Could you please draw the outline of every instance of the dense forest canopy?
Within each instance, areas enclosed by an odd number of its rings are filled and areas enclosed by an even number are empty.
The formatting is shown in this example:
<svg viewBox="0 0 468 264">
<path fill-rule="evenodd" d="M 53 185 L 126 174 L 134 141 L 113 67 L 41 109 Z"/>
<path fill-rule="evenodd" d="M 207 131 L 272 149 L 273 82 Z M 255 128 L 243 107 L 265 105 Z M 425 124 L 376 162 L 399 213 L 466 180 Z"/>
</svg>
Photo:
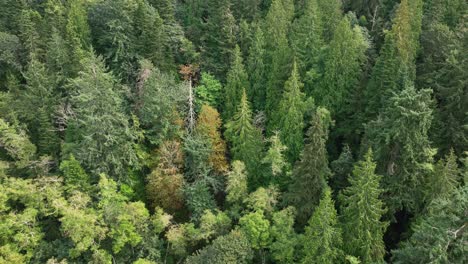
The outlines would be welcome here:
<svg viewBox="0 0 468 264">
<path fill-rule="evenodd" d="M 0 0 L 0 263 L 132 263 L 136 264 L 333 263 L 468 263 L 468 135 L 468 12 L 466 0 Z"/>
</svg>

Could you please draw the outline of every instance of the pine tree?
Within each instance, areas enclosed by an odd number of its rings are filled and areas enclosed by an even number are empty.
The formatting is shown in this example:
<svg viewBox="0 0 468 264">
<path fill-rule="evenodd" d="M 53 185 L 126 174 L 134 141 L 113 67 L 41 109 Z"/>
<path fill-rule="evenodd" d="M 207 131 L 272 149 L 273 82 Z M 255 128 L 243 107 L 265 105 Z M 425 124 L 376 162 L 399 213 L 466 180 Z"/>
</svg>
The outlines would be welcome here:
<svg viewBox="0 0 468 264">
<path fill-rule="evenodd" d="M 342 1 L 336 0 L 317 0 L 321 22 L 321 26 L 323 29 L 322 33 L 324 38 L 326 42 L 329 42 L 333 37 L 334 32 L 341 20 L 343 11 L 342 10 Z"/>
<path fill-rule="evenodd" d="M 236 39 L 237 27 L 235 19 L 231 12 L 229 0 L 211 0 L 206 3 L 207 7 L 206 12 L 207 17 L 203 18 L 207 21 L 203 26 L 204 28 L 203 35 L 201 38 L 203 47 L 201 56 L 202 60 L 202 65 L 209 72 L 215 75 L 219 79 L 223 81 L 230 66 L 226 62 L 234 60 L 232 58 L 236 43 Z"/>
<path fill-rule="evenodd" d="M 250 90 L 248 90 L 248 94 L 251 101 L 253 105 L 253 109 L 259 111 L 265 109 L 265 104 L 266 82 L 266 77 L 267 73 L 266 71 L 267 65 L 265 65 L 266 53 L 266 47 L 265 38 L 262 30 L 260 26 L 257 26 L 254 33 L 252 45 L 250 47 L 249 52 L 249 56 L 247 62 L 247 67 L 249 74 L 250 86 Z"/>
<path fill-rule="evenodd" d="M 128 120 L 123 111 L 123 99 L 119 93 L 122 88 L 107 70 L 102 59 L 93 55 L 85 61 L 85 67 L 78 77 L 72 80 L 69 85 L 72 94 L 70 99 L 75 115 L 66 133 L 72 133 L 71 141 L 66 142 L 66 153 L 72 153 L 83 166 L 94 173 L 107 173 L 115 178 L 124 179 L 129 165 L 136 165 L 136 159 L 133 147 L 133 136 L 128 124 Z"/>
<path fill-rule="evenodd" d="M 408 263 L 463 263 L 467 261 L 466 253 L 466 241 L 467 237 L 466 226 L 466 215 L 468 200 L 468 187 L 464 186 L 455 190 L 447 197 L 442 197 L 433 201 L 425 214 L 421 216 L 421 220 L 415 223 L 412 227 L 412 235 L 408 240 L 402 243 L 400 247 L 392 252 L 392 262 L 397 264 Z"/>
<path fill-rule="evenodd" d="M 257 174 L 257 170 L 262 150 L 262 145 L 263 145 L 260 131 L 252 124 L 252 114 L 245 90 L 244 90 L 238 109 L 232 120 L 229 121 L 226 125 L 225 137 L 227 138 L 231 146 L 231 152 L 233 160 L 238 160 L 244 162 L 248 171 L 250 176 L 249 181 L 249 189 L 255 189 L 254 187 L 260 184 L 256 178 Z"/>
<path fill-rule="evenodd" d="M 330 264 L 339 262 L 342 256 L 341 250 L 342 240 L 341 231 L 338 224 L 337 213 L 334 207 L 334 203 L 331 197 L 331 190 L 327 187 L 324 191 L 319 203 L 305 228 L 305 232 L 302 243 L 303 243 L 303 256 L 301 262 L 305 264 L 312 263 L 319 263 Z"/>
<path fill-rule="evenodd" d="M 294 55 L 297 60 L 300 76 L 304 79 L 306 76 L 312 78 L 314 74 L 318 74 L 318 64 L 324 45 L 324 41 L 322 35 L 322 23 L 321 23 L 317 0 L 307 0 L 304 4 L 304 14 L 293 22 L 291 44 L 294 51 Z M 310 95 L 312 87 L 307 87 L 306 93 Z"/>
<path fill-rule="evenodd" d="M 299 75 L 297 65 L 295 62 L 289 80 L 285 83 L 285 87 L 282 100 L 280 102 L 278 113 L 278 126 L 281 139 L 287 148 L 286 152 L 289 162 L 292 163 L 297 160 L 303 147 L 303 142 L 304 118 L 303 114 L 305 110 L 305 96 L 301 90 L 303 86 L 299 79 Z"/>
<path fill-rule="evenodd" d="M 450 153 L 445 156 L 445 158 L 441 159 L 435 164 L 433 173 L 431 175 L 427 184 L 428 186 L 427 198 L 426 199 L 428 203 L 440 197 L 446 197 L 452 193 L 459 185 L 460 181 L 460 170 L 457 163 L 457 158 L 452 149 Z"/>
<path fill-rule="evenodd" d="M 225 120 L 231 120 L 235 113 L 238 107 L 237 106 L 241 99 L 243 90 L 249 91 L 249 85 L 248 76 L 245 70 L 243 63 L 242 57 L 239 46 L 236 46 L 234 52 L 230 70 L 227 75 L 227 82 L 225 87 L 224 106 L 224 113 L 223 115 Z"/>
<path fill-rule="evenodd" d="M 267 84 L 265 110 L 267 118 L 267 134 L 271 135 L 274 131 L 277 124 L 275 123 L 276 113 L 282 93 L 284 82 L 288 79 L 288 74 L 291 70 L 292 57 L 292 53 L 288 43 L 287 35 L 289 30 L 294 13 L 294 8 L 293 1 L 289 0 L 274 0 L 271 5 L 265 20 L 265 29 L 267 57 L 266 64 L 268 67 L 266 70 L 268 74 L 267 77 Z"/>
<path fill-rule="evenodd" d="M 402 0 L 396 12 L 391 30 L 386 33 L 385 40 L 378 59 L 373 69 L 365 94 L 368 102 L 366 108 L 367 115 L 371 118 L 375 117 L 381 108 L 386 104 L 393 93 L 403 90 L 404 86 L 401 85 L 405 79 L 414 80 L 415 76 L 415 62 L 421 29 L 422 11 L 422 0 L 409 1 L 407 0 Z"/>
<path fill-rule="evenodd" d="M 87 19 L 87 11 L 85 5 L 85 1 L 80 0 L 70 2 L 70 7 L 68 13 L 66 28 L 66 38 L 70 53 L 71 56 L 70 61 L 71 59 L 72 70 L 75 76 L 81 68 L 81 60 L 87 55 L 86 52 L 90 49 L 91 43 L 91 31 Z"/>
<path fill-rule="evenodd" d="M 175 68 L 171 59 L 171 55 L 165 48 L 168 36 L 166 34 L 163 27 L 163 20 L 157 10 L 145 1 L 141 1 L 135 13 L 134 26 L 138 40 L 138 53 L 146 59 L 150 60 L 159 70 L 168 71 Z"/>
<path fill-rule="evenodd" d="M 385 246 L 383 238 L 387 223 L 380 221 L 385 213 L 383 202 L 379 199 L 384 190 L 380 186 L 380 176 L 375 174 L 376 164 L 373 160 L 372 152 L 370 149 L 365 156 L 363 161 L 360 161 L 354 166 L 353 175 L 349 177 L 350 186 L 343 190 L 343 195 L 342 216 L 344 249 L 347 254 L 357 257 L 364 263 L 382 263 L 385 253 Z"/>
<path fill-rule="evenodd" d="M 361 72 L 361 67 L 366 58 L 365 53 L 369 45 L 360 27 L 356 27 L 352 28 L 348 18 L 344 17 L 337 25 L 324 59 L 324 69 L 323 78 L 318 86 L 313 93 L 318 104 L 326 107 L 334 114 L 343 109 L 346 102 L 350 100 L 354 94 L 354 88 L 358 85 Z"/>
<path fill-rule="evenodd" d="M 269 138 L 270 146 L 264 157 L 262 161 L 263 164 L 267 164 L 270 170 L 264 173 L 267 179 L 266 182 L 274 183 L 281 188 L 287 187 L 288 182 L 287 181 L 286 173 L 290 168 L 290 164 L 286 160 L 284 153 L 288 148 L 284 145 L 283 145 L 278 134 L 274 134 L 273 136 Z"/>
<path fill-rule="evenodd" d="M 424 185 L 432 171 L 432 162 L 435 151 L 431 146 L 428 137 L 428 131 L 431 125 L 432 117 L 432 107 L 431 90 L 427 89 L 416 91 L 412 85 L 407 84 L 405 89 L 392 97 L 377 119 L 369 123 L 366 129 L 367 139 L 374 150 L 378 166 L 377 173 L 384 175 L 383 186 L 387 191 L 386 196 L 389 213 L 394 213 L 398 210 L 406 210 L 410 212 L 416 212 L 421 209 L 426 191 Z"/>
<path fill-rule="evenodd" d="M 330 114 L 325 108 L 318 108 L 311 120 L 311 126 L 307 133 L 307 141 L 299 161 L 297 162 L 292 174 L 292 182 L 289 187 L 288 192 L 284 195 L 288 204 L 295 206 L 297 210 L 297 219 L 298 223 L 304 225 L 317 205 L 326 185 L 326 181 L 329 177 L 331 173 L 328 164 L 328 160 L 326 148 L 326 142 L 328 138 L 328 129 L 331 123 Z"/>
</svg>

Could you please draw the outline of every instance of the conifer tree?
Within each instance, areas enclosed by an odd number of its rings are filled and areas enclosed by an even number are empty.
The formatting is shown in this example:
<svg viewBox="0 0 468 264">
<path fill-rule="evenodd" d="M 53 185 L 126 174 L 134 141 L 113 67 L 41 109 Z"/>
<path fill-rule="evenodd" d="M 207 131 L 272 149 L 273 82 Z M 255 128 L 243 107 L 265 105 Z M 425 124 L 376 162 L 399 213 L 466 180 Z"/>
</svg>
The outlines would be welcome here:
<svg viewBox="0 0 468 264">
<path fill-rule="evenodd" d="M 71 141 L 66 142 L 66 153 L 72 153 L 83 166 L 94 173 L 100 173 L 104 172 L 116 178 L 124 178 L 128 165 L 136 165 L 136 159 L 133 147 L 133 141 L 134 137 L 129 127 L 128 120 L 124 114 L 123 109 L 123 101 L 120 94 L 122 87 L 118 84 L 113 76 L 108 72 L 101 58 L 92 56 L 85 61 L 85 66 L 83 70 L 77 78 L 71 80 L 69 88 L 72 92 L 70 100 L 74 109 L 75 116 L 72 121 L 67 132 Z"/>
<path fill-rule="evenodd" d="M 318 86 L 313 93 L 318 104 L 326 107 L 334 114 L 343 109 L 345 104 L 354 94 L 354 90 L 358 83 L 361 71 L 361 67 L 366 58 L 365 53 L 368 47 L 367 41 L 360 27 L 356 27 L 352 28 L 348 18 L 344 17 L 337 25 L 324 58 L 324 69 L 323 78 Z"/>
<path fill-rule="evenodd" d="M 305 232 L 302 243 L 303 243 L 303 256 L 301 262 L 305 264 L 312 263 L 323 263 L 328 264 L 337 263 L 343 257 L 340 249 L 342 245 L 342 236 L 340 228 L 338 224 L 337 213 L 334 207 L 334 203 L 331 197 L 331 190 L 327 187 L 324 191 L 319 203 L 305 228 Z"/>
<path fill-rule="evenodd" d="M 67 191 L 71 192 L 75 190 L 85 192 L 90 190 L 91 184 L 91 180 L 88 174 L 87 174 L 73 155 L 69 155 L 68 159 L 62 161 L 60 165 L 60 171 L 64 174 L 65 183 L 67 186 Z"/>
<path fill-rule="evenodd" d="M 87 55 L 86 53 L 89 49 L 91 45 L 91 32 L 88 24 L 87 17 L 87 11 L 85 6 L 86 2 L 80 0 L 70 2 L 70 7 L 68 12 L 66 28 L 66 38 L 70 53 L 71 57 L 70 57 L 72 68 L 75 76 L 81 68 L 81 60 Z"/>
<path fill-rule="evenodd" d="M 265 37 L 261 27 L 257 26 L 254 33 L 253 38 L 252 44 L 249 50 L 249 56 L 247 62 L 247 67 L 249 75 L 250 84 L 250 88 L 248 91 L 248 95 L 253 105 L 253 109 L 259 111 L 265 109 L 266 83 L 267 82 L 266 78 L 267 72 L 266 73 L 267 65 L 265 65 L 266 53 L 266 48 Z"/>
<path fill-rule="evenodd" d="M 231 67 L 227 75 L 227 82 L 225 87 L 224 106 L 224 113 L 223 115 L 225 120 L 231 120 L 235 113 L 238 107 L 237 106 L 241 99 L 243 90 L 248 91 L 250 90 L 248 76 L 243 64 L 242 55 L 239 46 L 236 45 L 233 56 L 232 60 Z"/>
<path fill-rule="evenodd" d="M 321 23 L 317 0 L 307 0 L 304 4 L 304 13 L 293 23 L 292 30 L 291 44 L 294 51 L 294 55 L 297 60 L 300 76 L 304 79 L 306 76 L 306 72 L 308 78 L 313 78 L 318 72 L 318 64 L 324 45 L 324 41 L 322 35 L 322 23 Z M 307 89 L 306 92 L 310 95 L 311 90 Z M 310 88 L 312 87 L 305 87 Z"/>
<path fill-rule="evenodd" d="M 304 118 L 303 114 L 305 109 L 305 96 L 301 90 L 304 85 L 300 82 L 297 64 L 294 63 L 292 72 L 290 77 L 286 83 L 282 99 L 281 99 L 278 112 L 278 127 L 281 139 L 287 148 L 286 152 L 289 162 L 292 163 L 297 160 L 303 147 L 303 142 Z"/>
<path fill-rule="evenodd" d="M 383 202 L 379 199 L 384 190 L 380 186 L 380 176 L 375 174 L 376 164 L 373 160 L 372 153 L 370 149 L 365 156 L 363 161 L 360 161 L 354 166 L 353 175 L 349 177 L 350 186 L 343 190 L 342 218 L 344 249 L 346 254 L 357 257 L 364 263 L 382 263 L 385 253 L 385 247 L 383 237 L 387 224 L 381 220 L 385 212 Z"/>
<path fill-rule="evenodd" d="M 202 64 L 207 70 L 209 72 L 213 74 L 219 79 L 223 81 L 230 66 L 226 62 L 234 60 L 232 58 L 236 43 L 236 39 L 237 27 L 236 22 L 231 10 L 229 1 L 225 0 L 211 0 L 206 3 L 207 7 L 205 13 L 206 14 L 203 35 L 201 39 L 203 48 L 201 56 L 202 60 Z"/>
<path fill-rule="evenodd" d="M 324 38 L 326 42 L 329 42 L 333 37 L 335 30 L 340 22 L 342 18 L 342 1 L 336 0 L 317 0 L 321 22 L 321 26 L 323 29 L 322 33 Z"/>
<path fill-rule="evenodd" d="M 351 173 L 352 173 L 354 161 L 352 153 L 350 148 L 347 144 L 343 148 L 341 153 L 337 160 L 335 160 L 330 163 L 330 167 L 332 171 L 333 175 L 330 180 L 330 186 L 332 190 L 338 193 L 343 189 L 349 185 L 348 179 Z"/>
<path fill-rule="evenodd" d="M 239 160 L 245 163 L 248 172 L 250 176 L 249 181 L 249 188 L 252 189 L 259 184 L 258 180 L 253 177 L 257 177 L 257 169 L 263 145 L 260 131 L 252 124 L 252 114 L 245 90 L 243 90 L 243 94 L 239 105 L 237 111 L 233 117 L 226 125 L 225 137 L 227 138 L 231 146 L 231 152 L 233 160 Z"/>
<path fill-rule="evenodd" d="M 366 91 L 367 103 L 366 112 L 369 117 L 375 117 L 378 113 L 379 109 L 383 107 L 391 96 L 393 92 L 397 92 L 405 88 L 401 85 L 405 79 L 414 80 L 415 70 L 415 62 L 421 29 L 422 11 L 422 0 L 411 1 L 407 0 L 402 0 L 397 9 L 391 30 L 386 33 L 385 40 L 378 59 L 373 69 Z"/>
<path fill-rule="evenodd" d="M 445 157 L 441 159 L 435 164 L 433 173 L 430 176 L 428 183 L 428 190 L 426 199 L 428 203 L 440 197 L 446 197 L 452 193 L 459 185 L 460 179 L 460 170 L 457 163 L 457 157 L 452 149 Z"/>
<path fill-rule="evenodd" d="M 377 173 L 384 175 L 383 186 L 387 191 L 386 199 L 390 214 L 400 210 L 406 210 L 410 212 L 416 212 L 421 209 L 426 191 L 425 183 L 432 172 L 432 162 L 435 151 L 431 146 L 428 137 L 428 131 L 431 125 L 433 103 L 431 97 L 432 90 L 426 89 L 416 91 L 412 85 L 407 84 L 405 89 L 392 97 L 377 119 L 371 122 L 366 129 L 369 142 L 375 151 L 378 166 Z"/>
<path fill-rule="evenodd" d="M 292 175 L 292 182 L 289 187 L 288 192 L 284 195 L 288 204 L 295 206 L 297 210 L 297 219 L 298 223 L 304 225 L 307 221 L 316 206 L 317 206 L 323 191 L 327 184 L 326 181 L 329 177 L 331 173 L 328 164 L 328 160 L 326 148 L 326 142 L 328 138 L 328 130 L 331 122 L 329 110 L 319 107 L 312 118 L 310 127 L 307 133 L 307 140 L 299 160 L 294 168 Z"/>
<path fill-rule="evenodd" d="M 284 153 L 288 148 L 284 145 L 283 145 L 277 132 L 276 134 L 269 138 L 270 146 L 266 153 L 266 154 L 262 161 L 263 164 L 267 164 L 270 168 L 269 171 L 264 173 L 268 178 L 267 182 L 271 182 L 278 185 L 281 188 L 287 187 L 287 181 L 286 174 L 290 168 L 290 164 L 286 160 Z"/>
<path fill-rule="evenodd" d="M 291 70 L 292 57 L 292 53 L 288 43 L 287 34 L 289 31 L 294 12 L 294 5 L 292 0 L 274 0 L 271 5 L 265 20 L 265 36 L 267 55 L 266 65 L 268 65 L 267 72 L 267 83 L 265 109 L 267 120 L 267 134 L 271 135 L 274 131 L 277 125 L 275 117 L 282 94 L 284 83 L 287 79 L 288 75 Z"/>
</svg>

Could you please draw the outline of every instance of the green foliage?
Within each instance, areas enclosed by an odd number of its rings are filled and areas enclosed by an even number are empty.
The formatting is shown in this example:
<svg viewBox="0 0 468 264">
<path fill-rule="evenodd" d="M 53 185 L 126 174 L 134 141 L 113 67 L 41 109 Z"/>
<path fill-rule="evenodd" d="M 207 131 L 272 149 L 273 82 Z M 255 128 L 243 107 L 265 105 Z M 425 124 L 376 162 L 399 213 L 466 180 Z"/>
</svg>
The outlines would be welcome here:
<svg viewBox="0 0 468 264">
<path fill-rule="evenodd" d="M 210 189 L 205 182 L 201 181 L 196 181 L 195 183 L 188 185 L 184 188 L 184 193 L 186 198 L 186 202 L 187 206 L 191 213 L 191 219 L 196 221 L 200 219 L 200 218 L 206 210 L 214 210 L 216 207 L 216 203 L 214 199 L 213 195 Z"/>
<path fill-rule="evenodd" d="M 85 67 L 78 77 L 72 80 L 69 85 L 72 92 L 71 101 L 74 111 L 75 116 L 71 121 L 71 126 L 67 129 L 67 133 L 71 133 L 74 139 L 72 142 L 67 142 L 66 152 L 72 153 L 83 166 L 94 173 L 109 173 L 112 177 L 123 179 L 129 165 L 135 165 L 136 159 L 132 144 L 133 136 L 129 127 L 128 120 L 123 111 L 123 101 L 119 90 L 124 89 L 107 70 L 103 62 L 100 58 L 92 56 L 85 61 Z"/>
<path fill-rule="evenodd" d="M 233 159 L 242 161 L 245 164 L 250 176 L 249 181 L 249 188 L 254 189 L 259 183 L 257 179 L 255 178 L 262 148 L 263 145 L 260 131 L 252 124 L 252 114 L 246 94 L 244 89 L 241 101 L 239 105 L 236 113 L 233 117 L 226 125 L 225 136 L 231 144 L 231 148 Z"/>
<path fill-rule="evenodd" d="M 383 186 L 388 191 L 386 199 L 391 214 L 400 209 L 406 209 L 412 212 L 416 212 L 422 208 L 426 187 L 425 183 L 433 171 L 432 163 L 435 150 L 431 148 L 428 136 L 428 132 L 432 119 L 432 107 L 431 90 L 427 89 L 416 91 L 413 86 L 407 85 L 406 89 L 392 97 L 377 119 L 369 123 L 367 130 L 367 137 L 375 153 L 378 166 L 377 172 L 384 175 Z"/>
<path fill-rule="evenodd" d="M 212 244 L 201 250 L 195 255 L 189 257 L 186 262 L 188 264 L 215 264 L 219 263 L 234 264 L 246 264 L 251 262 L 253 258 L 253 253 L 249 241 L 244 233 L 238 230 L 233 230 L 228 235 L 222 236 L 214 240 Z"/>
<path fill-rule="evenodd" d="M 301 90 L 303 86 L 299 79 L 299 75 L 296 63 L 294 63 L 293 69 L 290 78 L 286 81 L 282 99 L 279 106 L 278 113 L 278 125 L 280 138 L 287 148 L 285 152 L 289 162 L 293 163 L 298 159 L 301 151 L 302 151 L 304 142 L 303 136 L 304 124 L 305 100 L 305 96 Z"/>
<path fill-rule="evenodd" d="M 307 134 L 308 138 L 300 159 L 294 168 L 292 174 L 292 181 L 285 196 L 286 201 L 291 205 L 295 206 L 297 210 L 297 219 L 298 223 L 304 225 L 318 203 L 323 191 L 326 186 L 326 180 L 330 177 L 331 172 L 328 166 L 328 159 L 325 144 L 328 138 L 328 131 L 331 121 L 329 112 L 324 108 L 318 107 L 311 121 L 311 125 Z"/>
<path fill-rule="evenodd" d="M 428 202 L 432 201 L 437 198 L 446 196 L 450 194 L 459 186 L 460 180 L 460 170 L 457 163 L 457 158 L 452 150 L 445 158 L 441 159 L 435 164 L 433 172 L 430 176 L 428 182 L 427 198 Z"/>
<path fill-rule="evenodd" d="M 68 159 L 61 162 L 60 166 L 60 170 L 63 174 L 65 183 L 69 192 L 71 192 L 75 190 L 80 191 L 86 192 L 90 191 L 91 186 L 90 183 L 90 178 L 88 174 L 87 174 L 73 155 L 70 155 Z"/>
<path fill-rule="evenodd" d="M 344 249 L 347 254 L 357 257 L 364 263 L 381 263 L 384 261 L 385 247 L 383 239 L 384 233 L 387 227 L 387 223 L 381 221 L 382 218 L 385 213 L 383 202 L 380 200 L 383 190 L 379 185 L 381 176 L 375 174 L 376 164 L 373 160 L 372 151 L 369 150 L 362 161 L 357 162 L 354 167 L 353 174 L 349 179 L 350 186 L 343 190 L 342 220 L 343 226 L 343 233 Z"/>
<path fill-rule="evenodd" d="M 465 186 L 456 190 L 446 197 L 442 197 L 433 201 L 429 206 L 426 213 L 420 219 L 412 228 L 413 233 L 407 241 L 403 242 L 401 248 L 393 251 L 393 263 L 407 263 L 408 261 L 414 263 L 427 263 L 431 262 L 438 263 L 462 263 L 466 261 L 466 247 L 465 242 L 467 237 L 466 228 L 466 216 L 468 192 L 468 188 Z"/>
<path fill-rule="evenodd" d="M 281 187 L 286 185 L 288 180 L 287 173 L 289 173 L 290 168 L 290 164 L 286 160 L 283 153 L 287 150 L 287 146 L 283 145 L 278 134 L 276 134 L 269 138 L 270 146 L 266 153 L 264 158 L 262 159 L 262 163 L 267 165 L 269 167 L 269 171 L 265 173 L 268 178 L 268 181 L 277 184 Z"/>
<path fill-rule="evenodd" d="M 239 223 L 241 227 L 241 229 L 246 235 L 253 249 L 259 250 L 268 247 L 271 241 L 270 232 L 270 223 L 265 217 L 263 211 L 260 210 L 253 212 L 245 215 L 239 219 Z"/>
<path fill-rule="evenodd" d="M 267 70 L 266 59 L 266 46 L 265 37 L 261 27 L 257 25 L 254 33 L 252 43 L 249 49 L 249 55 L 247 61 L 247 70 L 249 74 L 250 88 L 247 92 L 250 99 L 253 103 L 253 110 L 261 110 L 265 109 L 266 83 Z"/>
<path fill-rule="evenodd" d="M 182 104 L 188 97 L 188 87 L 183 83 L 177 83 L 172 76 L 161 72 L 146 60 L 141 61 L 139 80 L 136 86 L 135 94 L 133 96 L 134 110 L 140 121 L 145 134 L 146 139 L 152 144 L 156 145 L 160 144 L 165 140 L 172 139 L 179 136 L 181 125 L 179 120 L 180 118 L 178 111 Z"/>
<path fill-rule="evenodd" d="M 323 193 L 323 196 L 305 228 L 305 233 L 302 241 L 303 247 L 303 255 L 301 263 L 335 263 L 342 259 L 342 254 L 341 250 L 342 242 L 342 235 L 341 230 L 338 224 L 337 213 L 334 207 L 334 203 L 331 197 L 331 192 L 329 188 L 326 188 Z"/>
<path fill-rule="evenodd" d="M 226 190 L 227 194 L 226 199 L 227 202 L 233 205 L 238 205 L 238 206 L 242 203 L 244 198 L 248 195 L 247 177 L 244 162 L 235 160 L 232 164 L 232 169 L 227 175 L 227 183 Z"/>
<path fill-rule="evenodd" d="M 195 92 L 196 98 L 195 102 L 199 111 L 203 105 L 208 105 L 214 108 L 220 107 L 221 95 L 223 87 L 221 83 L 211 74 L 206 72 L 202 72 L 201 77 L 200 84 L 196 87 Z"/>
<path fill-rule="evenodd" d="M 272 257 L 276 262 L 281 263 L 295 263 L 295 250 L 299 243 L 299 238 L 294 230 L 294 223 L 295 211 L 293 207 L 289 207 L 274 213 L 272 217 L 271 234 L 273 240 L 269 248 L 271 252 Z"/>
<path fill-rule="evenodd" d="M 225 92 L 224 97 L 224 108 L 223 115 L 225 120 L 231 120 L 235 114 L 242 97 L 242 91 L 249 91 L 249 85 L 248 76 L 244 68 L 242 57 L 239 46 L 236 46 L 234 52 L 230 70 L 227 74 L 227 82 L 224 88 Z"/>
<path fill-rule="evenodd" d="M 0 142 L 2 147 L 7 153 L 9 157 L 15 161 L 17 166 L 22 167 L 28 166 L 34 157 L 36 150 L 35 145 L 31 143 L 24 131 L 9 124 L 2 119 L 0 119 Z"/>
</svg>

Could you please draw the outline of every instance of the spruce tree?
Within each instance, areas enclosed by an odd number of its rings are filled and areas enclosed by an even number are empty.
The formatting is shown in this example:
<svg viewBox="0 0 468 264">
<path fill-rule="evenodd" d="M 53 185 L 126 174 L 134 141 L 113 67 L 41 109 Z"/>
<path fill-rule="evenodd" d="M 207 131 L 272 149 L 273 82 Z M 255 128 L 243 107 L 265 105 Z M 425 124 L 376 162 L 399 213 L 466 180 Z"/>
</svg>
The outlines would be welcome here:
<svg viewBox="0 0 468 264">
<path fill-rule="evenodd" d="M 91 43 L 91 32 L 88 23 L 87 11 L 85 5 L 85 1 L 79 0 L 70 2 L 70 7 L 67 15 L 66 34 L 66 38 L 70 55 L 70 62 L 73 73 L 75 77 L 81 67 L 81 60 L 87 55 L 86 52 L 90 49 Z"/>
<path fill-rule="evenodd" d="M 361 67 L 366 58 L 365 54 L 369 45 L 360 27 L 352 27 L 348 18 L 344 17 L 337 25 L 324 58 L 324 69 L 323 78 L 318 86 L 313 93 L 318 104 L 326 107 L 334 114 L 343 111 L 344 106 L 353 96 L 357 85 L 358 85 L 361 72 Z"/>
<path fill-rule="evenodd" d="M 267 72 L 267 82 L 265 110 L 267 119 L 267 134 L 271 135 L 274 131 L 277 125 L 275 122 L 276 114 L 281 97 L 284 83 L 287 79 L 291 68 L 292 58 L 292 53 L 288 43 L 287 35 L 289 31 L 294 12 L 294 8 L 293 1 L 289 0 L 274 0 L 271 5 L 265 20 L 265 29 L 267 57 L 266 65 L 268 65 Z"/>
<path fill-rule="evenodd" d="M 303 147 L 303 142 L 304 118 L 303 114 L 305 109 L 305 96 L 301 90 L 303 85 L 300 81 L 297 65 L 295 62 L 289 80 L 285 83 L 285 87 L 283 97 L 280 102 L 278 113 L 278 128 L 280 132 L 281 141 L 284 143 L 287 148 L 286 152 L 288 160 L 292 163 L 297 160 Z"/>
<path fill-rule="evenodd" d="M 253 41 L 250 47 L 249 52 L 249 56 L 247 60 L 247 68 L 249 75 L 250 84 L 250 88 L 248 92 L 249 97 L 252 102 L 254 110 L 260 111 L 265 109 L 266 91 L 267 88 L 266 83 L 267 82 L 266 78 L 267 72 L 266 73 L 267 65 L 265 64 L 266 54 L 266 48 L 265 37 L 261 27 L 257 26 L 254 33 L 253 37 Z"/>
<path fill-rule="evenodd" d="M 457 163 L 457 156 L 455 155 L 453 149 L 445 157 L 441 159 L 435 164 L 433 172 L 427 183 L 428 187 L 427 195 L 426 199 L 428 203 L 440 197 L 446 197 L 452 193 L 460 184 L 460 170 Z"/>
<path fill-rule="evenodd" d="M 136 165 L 136 159 L 133 144 L 134 137 L 129 127 L 128 120 L 123 111 L 123 100 L 120 93 L 123 87 L 117 83 L 115 77 L 107 71 L 101 58 L 93 55 L 85 61 L 85 67 L 78 77 L 70 81 L 69 88 L 71 92 L 70 100 L 75 114 L 67 131 L 70 141 L 66 142 L 66 153 L 72 153 L 83 166 L 94 173 L 106 173 L 116 178 L 124 179 L 129 165 Z"/>
<path fill-rule="evenodd" d="M 425 183 L 432 172 L 432 164 L 435 151 L 431 146 L 428 136 L 428 131 L 431 125 L 433 102 L 431 98 L 432 91 L 428 89 L 416 90 L 412 85 L 407 84 L 405 89 L 392 97 L 377 119 L 369 123 L 366 129 L 366 138 L 375 151 L 379 174 L 384 175 L 383 186 L 386 190 L 386 199 L 389 210 L 392 214 L 399 210 L 404 210 L 415 213 L 423 207 L 424 196 L 426 192 Z"/>
<path fill-rule="evenodd" d="M 238 107 L 237 106 L 241 99 L 243 90 L 249 91 L 249 83 L 248 76 L 243 64 L 242 55 L 239 46 L 236 45 L 233 56 L 232 60 L 231 67 L 227 75 L 227 82 L 225 87 L 224 106 L 224 111 L 223 116 L 225 120 L 231 120 L 235 113 Z"/>
<path fill-rule="evenodd" d="M 319 73 L 318 64 L 324 45 L 324 41 L 322 35 L 323 30 L 318 7 L 317 0 L 307 0 L 304 4 L 304 14 L 294 21 L 292 28 L 291 44 L 294 51 L 294 55 L 297 60 L 300 76 L 303 78 L 308 77 L 313 79 L 313 75 Z M 306 91 L 309 96 L 311 93 L 311 87 L 307 87 Z"/>
<path fill-rule="evenodd" d="M 394 92 L 400 91 L 405 87 L 401 85 L 405 79 L 414 80 L 415 76 L 415 63 L 421 30 L 422 10 L 422 0 L 408 1 L 410 0 L 402 0 L 397 9 L 391 30 L 386 33 L 385 40 L 378 59 L 373 69 L 370 80 L 366 89 L 367 104 L 366 111 L 368 117 L 372 118 L 376 116 L 381 108 L 386 104 Z"/>
<path fill-rule="evenodd" d="M 331 264 L 339 262 L 342 258 L 342 254 L 340 249 L 342 245 L 342 236 L 340 228 L 338 224 L 337 213 L 334 206 L 334 202 L 331 197 L 331 190 L 327 187 L 324 191 L 319 203 L 305 228 L 305 232 L 302 243 L 303 243 L 303 256 L 301 260 L 302 264 L 317 263 Z"/>
<path fill-rule="evenodd" d="M 298 223 L 304 225 L 307 221 L 318 204 L 323 191 L 327 184 L 326 181 L 329 177 L 331 173 L 328 164 L 328 160 L 326 146 L 326 142 L 328 138 L 328 130 L 331 122 L 329 110 L 319 107 L 312 118 L 310 127 L 307 133 L 307 140 L 301 155 L 300 159 L 296 164 L 292 173 L 292 182 L 289 187 L 288 191 L 285 196 L 287 203 L 296 207 L 297 211 L 297 219 Z"/>
<path fill-rule="evenodd" d="M 380 180 L 381 176 L 375 174 L 376 164 L 373 160 L 372 151 L 369 150 L 362 161 L 360 161 L 354 166 L 353 175 L 349 177 L 350 186 L 344 189 L 342 199 L 342 218 L 344 249 L 346 254 L 357 257 L 364 263 L 379 263 L 383 262 L 385 253 L 385 246 L 383 237 L 387 224 L 381 220 L 385 212 L 383 201 L 379 200 L 383 190 L 380 186 Z"/>
<path fill-rule="evenodd" d="M 333 35 L 342 17 L 342 1 L 336 0 L 317 0 L 321 22 L 321 26 L 323 29 L 322 33 L 324 38 L 327 43 L 333 38 Z"/>
<path fill-rule="evenodd" d="M 230 144 L 232 157 L 234 160 L 238 160 L 244 162 L 249 173 L 249 188 L 254 190 L 260 183 L 255 177 L 257 177 L 258 167 L 263 145 L 260 131 L 252 124 L 252 114 L 245 90 L 244 91 L 240 103 L 236 112 L 232 119 L 226 125 L 225 137 L 227 138 Z"/>
</svg>

